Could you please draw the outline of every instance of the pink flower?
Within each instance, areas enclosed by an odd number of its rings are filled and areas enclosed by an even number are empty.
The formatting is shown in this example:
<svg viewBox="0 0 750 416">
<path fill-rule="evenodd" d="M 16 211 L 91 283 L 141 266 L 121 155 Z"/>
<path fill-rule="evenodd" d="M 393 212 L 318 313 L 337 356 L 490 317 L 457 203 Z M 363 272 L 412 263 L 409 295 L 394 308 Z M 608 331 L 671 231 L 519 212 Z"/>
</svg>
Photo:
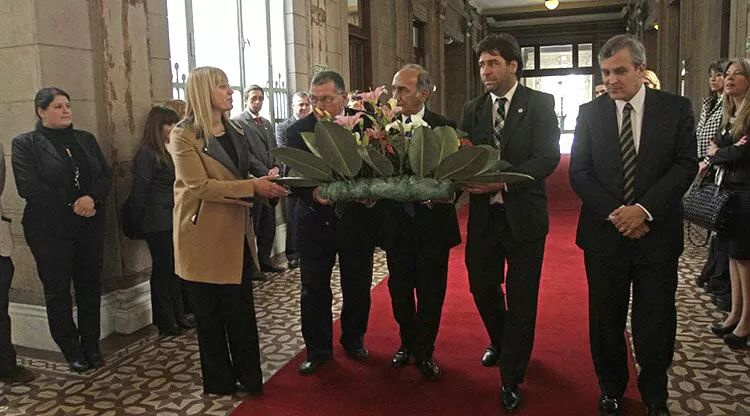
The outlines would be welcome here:
<svg viewBox="0 0 750 416">
<path fill-rule="evenodd" d="M 384 85 L 377 87 L 374 91 L 359 93 L 358 95 L 364 100 L 370 102 L 374 106 L 376 106 L 378 101 L 380 97 L 383 93 L 388 93 Z"/>
<path fill-rule="evenodd" d="M 394 105 L 392 106 L 388 104 L 384 104 L 379 107 L 382 111 L 384 117 L 389 121 L 393 121 L 397 116 L 403 109 L 400 107 Z"/>
<path fill-rule="evenodd" d="M 351 131 L 353 128 L 359 124 L 361 119 L 362 113 L 359 112 L 352 116 L 335 116 L 335 123 L 340 125 Z"/>
<path fill-rule="evenodd" d="M 379 141 L 386 140 L 387 138 L 387 134 L 386 132 L 382 130 L 376 125 L 374 128 L 367 128 L 365 131 L 365 135 L 374 141 Z"/>
</svg>

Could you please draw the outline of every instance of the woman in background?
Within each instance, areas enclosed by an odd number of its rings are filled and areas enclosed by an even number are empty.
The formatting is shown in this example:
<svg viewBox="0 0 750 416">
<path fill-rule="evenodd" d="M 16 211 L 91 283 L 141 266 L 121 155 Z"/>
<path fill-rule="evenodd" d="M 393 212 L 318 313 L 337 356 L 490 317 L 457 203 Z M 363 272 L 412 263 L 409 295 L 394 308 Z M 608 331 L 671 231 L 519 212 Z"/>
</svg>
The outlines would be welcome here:
<svg viewBox="0 0 750 416">
<path fill-rule="evenodd" d="M 715 164 L 725 169 L 723 184 L 725 188 L 734 192 L 739 203 L 739 208 L 733 214 L 733 225 L 725 232 L 719 234 L 719 244 L 729 257 L 731 288 L 731 309 L 725 320 L 711 328 L 713 333 L 723 337 L 726 344 L 731 348 L 746 348 L 750 329 L 750 144 L 747 144 L 750 127 L 750 60 L 742 57 L 730 61 L 724 77 L 724 89 L 722 127 L 707 149 L 710 164 Z"/>
<path fill-rule="evenodd" d="M 37 92 L 34 102 L 38 121 L 35 130 L 16 136 L 12 142 L 12 164 L 18 193 L 26 202 L 22 222 L 26 240 L 35 259 L 44 290 L 50 333 L 75 373 L 102 366 L 104 362 L 99 346 L 100 328 L 100 279 L 104 246 L 105 204 L 112 182 L 112 172 L 95 138 L 91 133 L 73 128 L 70 96 L 63 90 L 56 88 L 43 88 Z M 77 326 L 73 319 L 70 289 L 71 280 L 74 288 L 78 315 Z"/>
<path fill-rule="evenodd" d="M 135 219 L 148 245 L 152 260 L 152 272 L 150 281 L 153 322 L 162 335 L 179 335 L 186 329 L 195 328 L 195 320 L 186 316 L 179 280 L 174 272 L 173 226 L 172 213 L 174 205 L 173 185 L 175 180 L 175 170 L 173 160 L 167 148 L 171 131 L 179 119 L 178 114 L 167 107 L 157 106 L 152 108 L 148 114 L 139 148 L 134 158 L 132 167 L 133 179 L 131 194 L 131 203 Z"/>
<path fill-rule="evenodd" d="M 659 80 L 657 76 L 653 71 L 647 69 L 643 71 L 643 83 L 649 88 L 660 90 L 661 85 Z"/>
<path fill-rule="evenodd" d="M 228 395 L 239 390 L 259 394 L 262 390 L 259 342 L 252 293 L 251 245 L 254 238 L 249 212 L 254 195 L 276 199 L 287 194 L 284 188 L 269 181 L 270 177 L 248 178 L 250 154 L 249 147 L 241 131 L 227 116 L 232 107 L 232 90 L 224 72 L 215 67 L 199 67 L 190 72 L 186 87 L 187 104 L 186 117 L 171 132 L 171 143 L 176 171 L 174 220 L 174 234 L 176 273 L 184 280 L 196 315 L 204 393 Z"/>
</svg>

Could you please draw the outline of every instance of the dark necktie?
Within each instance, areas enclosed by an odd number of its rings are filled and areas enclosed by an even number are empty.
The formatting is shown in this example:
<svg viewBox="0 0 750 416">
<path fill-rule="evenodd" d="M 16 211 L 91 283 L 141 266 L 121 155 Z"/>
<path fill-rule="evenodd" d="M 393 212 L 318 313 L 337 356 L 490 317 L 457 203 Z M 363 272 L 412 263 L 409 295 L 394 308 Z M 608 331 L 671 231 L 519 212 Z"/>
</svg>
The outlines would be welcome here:
<svg viewBox="0 0 750 416">
<path fill-rule="evenodd" d="M 416 213 L 414 204 L 410 202 L 405 202 L 403 203 L 404 211 L 412 218 L 414 218 Z M 404 121 L 404 124 L 409 125 L 412 123 L 411 116 L 407 116 Z M 412 136 L 413 131 L 411 130 L 405 133 L 405 138 L 409 140 Z"/>
<path fill-rule="evenodd" d="M 501 97 L 494 100 L 497 105 L 496 114 L 494 118 L 494 123 L 493 127 L 494 133 L 494 143 L 497 148 L 501 150 L 506 114 L 505 105 L 507 102 L 507 98 Z"/>
<path fill-rule="evenodd" d="M 624 200 L 627 205 L 631 205 L 635 202 L 634 197 L 634 183 L 637 164 L 637 154 L 636 154 L 634 137 L 631 119 L 632 106 L 628 101 L 623 109 L 622 124 L 620 135 L 620 140 L 623 168 L 623 182 Z"/>
<path fill-rule="evenodd" d="M 257 125 L 261 126 L 263 125 L 262 118 L 259 116 L 254 118 L 255 122 Z"/>
</svg>

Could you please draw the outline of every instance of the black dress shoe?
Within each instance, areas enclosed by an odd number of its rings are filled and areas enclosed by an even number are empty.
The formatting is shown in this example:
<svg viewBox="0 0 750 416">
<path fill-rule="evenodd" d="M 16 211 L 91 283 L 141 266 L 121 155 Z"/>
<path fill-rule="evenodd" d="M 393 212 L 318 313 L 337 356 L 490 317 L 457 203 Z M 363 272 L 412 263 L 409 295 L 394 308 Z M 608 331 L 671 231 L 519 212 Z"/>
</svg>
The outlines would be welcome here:
<svg viewBox="0 0 750 416">
<path fill-rule="evenodd" d="M 320 360 L 310 360 L 308 359 L 303 362 L 298 369 L 298 373 L 303 376 L 311 375 L 315 373 L 319 367 L 331 360 L 330 359 Z"/>
<path fill-rule="evenodd" d="M 33 381 L 36 377 L 36 375 L 24 367 L 17 364 L 16 366 L 6 373 L 0 373 L 0 382 L 12 384 L 15 383 L 27 383 Z"/>
<path fill-rule="evenodd" d="M 260 384 L 256 383 L 249 383 L 245 384 L 241 382 L 237 382 L 236 389 L 237 387 L 237 391 L 245 393 L 252 396 L 258 396 L 262 395 L 263 391 L 263 386 L 262 381 Z"/>
<path fill-rule="evenodd" d="M 744 349 L 748 348 L 747 340 L 748 342 L 748 336 L 738 336 L 731 332 L 727 334 L 723 337 L 725 342 L 730 348 L 735 349 Z"/>
<path fill-rule="evenodd" d="M 438 380 L 442 373 L 440 369 L 432 359 L 422 361 L 417 361 L 416 365 L 420 372 L 426 380 L 433 381 Z"/>
<path fill-rule="evenodd" d="M 731 310 L 731 296 L 718 296 L 713 299 L 713 301 L 717 309 L 724 312 L 730 312 Z"/>
<path fill-rule="evenodd" d="M 159 334 L 162 336 L 175 336 L 182 335 L 185 331 L 184 329 L 178 326 L 177 326 L 173 328 L 169 328 L 159 329 Z"/>
<path fill-rule="evenodd" d="M 346 354 L 348 357 L 357 361 L 363 361 L 367 359 L 369 355 L 369 354 L 368 350 L 364 347 L 360 347 L 352 350 L 346 350 Z"/>
<path fill-rule="evenodd" d="M 271 264 L 260 265 L 262 266 L 260 268 L 262 272 L 273 273 L 279 273 L 284 271 L 285 270 L 283 267 Z"/>
<path fill-rule="evenodd" d="M 598 408 L 599 416 L 621 416 L 623 413 L 623 409 L 622 398 L 614 396 L 606 395 L 602 395 L 600 398 Z"/>
<path fill-rule="evenodd" d="M 192 329 L 196 327 L 196 319 L 194 315 L 191 314 L 187 314 L 177 319 L 177 322 L 179 326 L 185 329 Z"/>
<path fill-rule="evenodd" d="M 408 349 L 404 347 L 400 347 L 394 354 L 391 363 L 392 367 L 396 368 L 400 368 L 408 365 L 410 356 L 410 353 Z"/>
<path fill-rule="evenodd" d="M 499 354 L 497 350 L 493 345 L 489 345 L 486 349 L 481 359 L 481 364 L 485 367 L 493 367 L 499 365 Z"/>
<path fill-rule="evenodd" d="M 670 416 L 671 414 L 666 406 L 647 406 L 646 409 L 646 416 Z"/>
<path fill-rule="evenodd" d="M 77 373 L 82 373 L 89 370 L 91 367 L 88 361 L 84 358 L 76 358 L 68 361 L 70 369 L 70 371 Z"/>
<path fill-rule="evenodd" d="M 514 413 L 518 412 L 521 406 L 522 402 L 522 397 L 520 389 L 518 385 L 503 385 L 501 392 L 501 405 L 504 410 L 509 413 Z"/>
<path fill-rule="evenodd" d="M 719 337 L 723 337 L 727 334 L 733 332 L 737 325 L 737 324 L 726 326 L 721 325 L 723 324 L 713 324 L 710 329 L 713 334 Z"/>
<path fill-rule="evenodd" d="M 287 264 L 288 269 L 295 269 L 299 267 L 300 266 L 300 262 L 299 259 L 291 259 L 293 260 L 289 260 Z"/>
<path fill-rule="evenodd" d="M 89 364 L 91 368 L 95 369 L 103 367 L 105 363 L 104 360 L 103 355 L 99 352 L 95 352 L 93 353 L 87 353 L 85 354 L 86 358 L 86 360 Z"/>
</svg>

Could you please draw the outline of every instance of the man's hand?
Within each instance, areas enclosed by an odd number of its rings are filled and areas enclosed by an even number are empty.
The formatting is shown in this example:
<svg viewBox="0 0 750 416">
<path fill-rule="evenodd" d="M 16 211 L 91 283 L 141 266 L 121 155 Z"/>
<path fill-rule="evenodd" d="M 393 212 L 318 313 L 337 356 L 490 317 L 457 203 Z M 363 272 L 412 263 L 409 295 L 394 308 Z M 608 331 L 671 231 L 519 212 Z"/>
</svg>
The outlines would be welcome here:
<svg viewBox="0 0 750 416">
<path fill-rule="evenodd" d="M 377 200 L 372 198 L 359 198 L 355 201 L 364 205 L 368 208 L 371 208 L 376 204 Z"/>
<path fill-rule="evenodd" d="M 490 193 L 495 193 L 499 191 L 503 190 L 507 191 L 507 185 L 503 182 L 497 182 L 495 183 L 467 183 L 464 187 L 464 189 L 471 193 L 481 194 Z"/>
<path fill-rule="evenodd" d="M 91 217 L 96 214 L 95 203 L 92 197 L 87 195 L 85 195 L 80 197 L 73 203 L 72 208 L 75 214 L 84 217 Z"/>
<path fill-rule="evenodd" d="M 650 231 L 650 228 L 647 223 L 644 222 L 638 227 L 630 231 L 623 233 L 624 236 L 628 238 L 635 239 L 640 239 Z"/>
<path fill-rule="evenodd" d="M 644 223 L 647 218 L 647 215 L 643 209 L 636 205 L 630 205 L 628 206 L 623 206 L 616 209 L 609 215 L 608 219 L 619 231 L 625 235 L 633 232 Z"/>
<path fill-rule="evenodd" d="M 275 166 L 269 170 L 267 175 L 270 176 L 278 176 L 280 171 L 279 169 L 280 168 Z"/>
<path fill-rule="evenodd" d="M 271 198 L 277 198 L 288 195 L 287 189 L 282 186 L 272 182 L 271 180 L 276 178 L 279 176 L 276 175 L 272 176 L 266 176 L 258 178 L 253 181 L 254 190 L 254 194 L 262 197 Z"/>
<path fill-rule="evenodd" d="M 321 198 L 320 191 L 320 187 L 318 186 L 313 189 L 312 196 L 314 201 L 322 205 L 332 205 L 332 201 L 329 200 L 322 197 Z"/>
</svg>

